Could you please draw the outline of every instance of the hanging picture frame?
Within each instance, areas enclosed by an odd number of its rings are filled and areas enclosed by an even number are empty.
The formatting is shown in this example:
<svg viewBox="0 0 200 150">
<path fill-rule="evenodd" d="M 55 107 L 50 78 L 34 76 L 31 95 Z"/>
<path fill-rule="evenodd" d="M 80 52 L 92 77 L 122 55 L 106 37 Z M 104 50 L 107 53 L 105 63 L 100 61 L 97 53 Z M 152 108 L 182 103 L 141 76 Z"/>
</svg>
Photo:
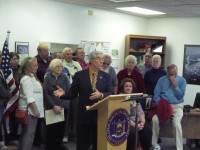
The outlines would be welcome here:
<svg viewBox="0 0 200 150">
<path fill-rule="evenodd" d="M 15 52 L 18 53 L 18 54 L 20 58 L 20 62 L 25 58 L 29 56 L 29 42 L 22 42 L 16 41 L 15 44 Z"/>
<path fill-rule="evenodd" d="M 200 85 L 200 57 L 199 59 L 200 53 L 200 45 L 184 45 L 184 56 L 183 73 L 183 77 L 186 79 L 187 83 L 187 84 L 191 84 Z"/>
</svg>

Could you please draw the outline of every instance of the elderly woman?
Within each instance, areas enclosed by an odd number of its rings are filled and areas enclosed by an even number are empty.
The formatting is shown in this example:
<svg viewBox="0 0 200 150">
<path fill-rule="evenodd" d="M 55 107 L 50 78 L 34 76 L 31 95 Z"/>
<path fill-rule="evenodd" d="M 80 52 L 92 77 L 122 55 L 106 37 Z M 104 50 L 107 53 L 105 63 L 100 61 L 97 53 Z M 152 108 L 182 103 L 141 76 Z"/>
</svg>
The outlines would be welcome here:
<svg viewBox="0 0 200 150">
<path fill-rule="evenodd" d="M 43 100 L 43 92 L 42 87 L 40 83 L 35 77 L 38 67 L 37 58 L 27 57 L 22 62 L 21 67 L 21 71 L 20 90 L 20 98 L 19 102 L 18 109 L 23 110 L 28 110 L 28 125 L 22 124 L 22 134 L 21 132 L 18 148 L 18 150 L 31 150 L 34 138 L 37 123 L 38 119 L 44 117 Z"/>
<path fill-rule="evenodd" d="M 125 68 L 123 70 L 119 71 L 117 75 L 118 81 L 118 87 L 119 89 L 119 84 L 120 86 L 122 80 L 126 78 L 129 78 L 133 80 L 134 81 L 135 81 L 137 89 L 137 92 L 145 93 L 146 92 L 144 84 L 144 81 L 142 75 L 135 67 L 137 64 L 137 59 L 136 57 L 132 55 L 128 55 L 125 59 Z"/>
<path fill-rule="evenodd" d="M 64 106 L 64 100 L 58 97 L 55 97 L 52 92 L 56 90 L 58 86 L 64 90 L 67 94 L 67 91 L 70 87 L 70 85 L 68 77 L 63 73 L 62 74 L 63 66 L 62 61 L 59 59 L 53 59 L 50 64 L 50 66 L 49 66 L 51 71 L 45 76 L 44 81 L 43 87 L 44 89 L 44 96 L 45 108 L 48 109 L 53 109 L 54 113 L 56 114 L 60 114 Z M 46 126 L 46 145 L 45 149 L 48 150 L 58 150 L 61 148 L 63 136 L 64 136 L 65 122 L 63 121 L 64 122 L 60 122 L 52 124 Z"/>
<path fill-rule="evenodd" d="M 118 82 L 117 78 L 116 73 L 113 67 L 110 65 L 112 61 L 110 55 L 104 54 L 103 57 L 103 64 L 101 70 L 105 72 L 110 74 L 112 82 L 113 88 L 113 93 L 116 94 L 117 94 L 117 90 Z"/>
<path fill-rule="evenodd" d="M 137 125 L 139 134 L 138 135 L 138 139 L 139 141 L 137 145 L 142 147 L 143 150 L 149 150 L 149 149 L 151 145 L 151 137 L 152 133 L 151 131 L 151 127 L 150 125 L 145 123 L 145 115 L 143 110 L 141 106 L 141 105 L 138 106 L 139 110 L 138 123 Z M 135 101 L 131 101 L 130 119 L 130 131 L 129 135 L 127 139 L 127 145 L 126 150 L 134 150 L 135 142 L 136 133 L 135 135 L 136 120 L 136 111 L 135 106 L 136 108 L 136 103 Z M 126 79 L 122 80 L 120 87 L 120 93 L 127 94 L 135 93 L 137 90 L 135 82 L 133 80 L 129 78 L 124 78 Z"/>
</svg>

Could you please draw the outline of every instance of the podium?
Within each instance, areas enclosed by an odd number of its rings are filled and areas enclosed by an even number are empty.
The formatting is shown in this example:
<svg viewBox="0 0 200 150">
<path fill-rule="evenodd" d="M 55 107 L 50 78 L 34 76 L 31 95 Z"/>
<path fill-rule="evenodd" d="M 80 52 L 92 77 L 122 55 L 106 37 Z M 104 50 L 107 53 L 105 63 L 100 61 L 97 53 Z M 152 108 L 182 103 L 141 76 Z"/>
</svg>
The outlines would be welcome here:
<svg viewBox="0 0 200 150">
<path fill-rule="evenodd" d="M 98 110 L 97 139 L 97 150 L 126 150 L 126 143 L 127 143 L 126 139 L 129 133 L 130 127 L 129 121 L 130 109 L 130 101 L 126 102 L 122 102 L 125 100 L 130 96 L 139 96 L 143 94 L 144 93 L 136 93 L 132 94 L 129 94 L 111 95 L 94 104 L 91 106 L 86 106 L 87 111 L 94 110 Z"/>
</svg>

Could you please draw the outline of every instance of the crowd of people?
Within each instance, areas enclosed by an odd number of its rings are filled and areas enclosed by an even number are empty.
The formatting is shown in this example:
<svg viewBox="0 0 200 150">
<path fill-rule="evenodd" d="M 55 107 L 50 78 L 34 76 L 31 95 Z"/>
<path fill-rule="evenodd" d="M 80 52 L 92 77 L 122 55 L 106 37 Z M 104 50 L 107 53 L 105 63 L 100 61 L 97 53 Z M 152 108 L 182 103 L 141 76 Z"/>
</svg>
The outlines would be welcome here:
<svg viewBox="0 0 200 150">
<path fill-rule="evenodd" d="M 62 143 L 68 141 L 70 138 L 76 141 L 77 150 L 97 150 L 97 110 L 87 111 L 86 106 L 91 105 L 108 96 L 114 94 L 122 94 L 141 93 L 151 95 L 155 104 L 160 105 L 162 99 L 173 110 L 170 119 L 173 125 L 173 131 L 176 142 L 176 150 L 183 150 L 182 132 L 181 121 L 183 114 L 183 104 L 186 87 L 186 82 L 184 78 L 177 75 L 177 66 L 173 64 L 168 66 L 166 71 L 161 66 L 162 59 L 159 54 L 153 55 L 148 51 L 144 56 L 144 63 L 137 64 L 137 57 L 129 54 L 125 59 L 125 67 L 116 74 L 115 69 L 111 66 L 112 60 L 111 56 L 98 51 L 95 51 L 88 54 L 88 62 L 85 61 L 85 53 L 83 48 L 77 48 L 74 56 L 72 49 L 68 47 L 61 51 L 53 53 L 50 57 L 48 44 L 40 43 L 37 49 L 38 54 L 34 57 L 27 57 L 19 64 L 20 59 L 18 54 L 14 52 L 10 52 L 10 63 L 15 81 L 20 90 L 20 97 L 17 109 L 28 111 L 28 124 L 17 125 L 15 121 L 15 110 L 10 115 L 10 133 L 4 136 L 6 142 L 18 139 L 18 150 L 31 150 L 33 144 L 38 145 L 45 144 L 45 150 L 60 150 L 69 149 Z M 162 119 L 157 113 L 153 114 L 152 118 L 146 118 L 146 110 L 145 102 L 139 105 L 139 116 L 136 122 L 135 109 L 136 104 L 135 101 L 130 104 L 130 132 L 127 138 L 127 150 L 134 150 L 135 144 L 143 150 L 157 150 L 162 149 L 158 144 L 160 124 Z M 5 106 L 4 99 L 8 99 L 12 96 L 6 84 L 3 71 L 0 68 L 0 118 L 1 120 Z M 45 118 L 44 110 L 52 109 L 55 114 L 60 114 L 64 109 L 65 121 L 47 125 L 45 123 Z M 135 136 L 135 132 L 139 132 L 138 137 Z M 136 137 L 138 138 L 137 143 L 134 143 Z M 0 61 L 3 55 L 0 52 Z M 138 131 L 134 130 L 137 125 Z"/>
</svg>

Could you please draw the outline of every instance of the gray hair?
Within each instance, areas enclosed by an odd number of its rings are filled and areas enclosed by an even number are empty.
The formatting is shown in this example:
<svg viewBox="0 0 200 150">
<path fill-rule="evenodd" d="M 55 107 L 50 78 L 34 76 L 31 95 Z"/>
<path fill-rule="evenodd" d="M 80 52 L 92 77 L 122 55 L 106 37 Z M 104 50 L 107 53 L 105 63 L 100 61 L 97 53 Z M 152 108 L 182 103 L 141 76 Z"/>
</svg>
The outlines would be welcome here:
<svg viewBox="0 0 200 150">
<path fill-rule="evenodd" d="M 92 51 L 94 52 L 90 52 L 88 56 L 89 61 L 90 63 L 92 59 L 96 59 L 97 55 L 100 55 L 98 54 L 102 55 L 102 52 L 98 51 Z"/>
<path fill-rule="evenodd" d="M 49 67 L 51 71 L 57 66 L 60 65 L 62 65 L 63 67 L 62 60 L 58 59 L 54 59 L 50 62 Z"/>
<path fill-rule="evenodd" d="M 23 60 L 20 67 L 21 78 L 26 75 L 30 75 L 29 69 L 31 66 L 31 65 L 34 60 L 37 60 L 37 58 L 33 57 L 27 57 L 24 59 Z"/>
<path fill-rule="evenodd" d="M 125 66 L 127 66 L 127 65 L 130 60 L 135 62 L 135 65 L 137 65 L 137 58 L 133 55 L 128 55 L 125 59 Z"/>
<path fill-rule="evenodd" d="M 173 69 L 178 69 L 176 65 L 174 64 L 170 64 L 172 65 L 167 66 L 167 72 L 168 72 Z"/>
<path fill-rule="evenodd" d="M 102 58 L 104 61 L 107 57 L 108 58 L 110 59 L 110 63 L 112 63 L 112 60 L 110 55 L 106 54 L 104 54 Z"/>
<path fill-rule="evenodd" d="M 63 49 L 63 53 L 69 52 L 73 53 L 72 49 L 70 47 L 66 47 Z"/>
<path fill-rule="evenodd" d="M 152 60 L 155 58 L 157 58 L 161 60 L 162 60 L 161 56 L 157 54 L 155 54 L 154 56 L 153 54 Z"/>
</svg>

